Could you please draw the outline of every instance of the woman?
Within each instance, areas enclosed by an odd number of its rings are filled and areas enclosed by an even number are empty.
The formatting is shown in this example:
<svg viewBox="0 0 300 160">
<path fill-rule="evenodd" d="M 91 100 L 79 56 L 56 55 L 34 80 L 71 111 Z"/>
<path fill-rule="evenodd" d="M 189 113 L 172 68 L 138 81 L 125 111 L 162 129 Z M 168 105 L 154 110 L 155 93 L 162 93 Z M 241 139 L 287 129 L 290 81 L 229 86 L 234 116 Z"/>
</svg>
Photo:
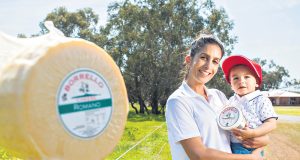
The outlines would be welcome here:
<svg viewBox="0 0 300 160">
<path fill-rule="evenodd" d="M 262 160 L 260 153 L 261 149 L 257 149 L 251 154 L 243 155 L 235 154 L 231 154 L 229 132 L 225 131 L 218 127 L 216 119 L 218 112 L 226 102 L 227 100 L 226 96 L 220 91 L 215 89 L 209 89 L 204 85 L 210 81 L 217 72 L 220 61 L 224 53 L 224 49 L 221 43 L 211 35 L 201 35 L 193 44 L 189 55 L 186 56 L 185 61 L 187 68 L 187 72 L 182 84 L 168 99 L 167 104 L 166 117 L 169 141 L 171 148 L 172 158 L 176 160 L 179 159 L 190 159 L 233 160 L 237 159 L 250 160 Z M 251 148 L 254 144 L 256 148 L 264 146 L 269 138 L 265 136 L 253 142 Z M 250 140 L 244 142 L 246 146 L 250 147 L 249 144 Z"/>
</svg>

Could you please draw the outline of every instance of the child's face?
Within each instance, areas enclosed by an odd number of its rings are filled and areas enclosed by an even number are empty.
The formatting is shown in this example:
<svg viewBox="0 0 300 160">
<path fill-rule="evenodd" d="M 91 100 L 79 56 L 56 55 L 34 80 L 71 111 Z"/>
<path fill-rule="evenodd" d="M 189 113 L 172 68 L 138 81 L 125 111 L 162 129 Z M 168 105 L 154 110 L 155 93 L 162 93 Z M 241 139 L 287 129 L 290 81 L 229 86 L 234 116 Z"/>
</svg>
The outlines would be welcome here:
<svg viewBox="0 0 300 160">
<path fill-rule="evenodd" d="M 230 80 L 231 86 L 234 92 L 240 96 L 243 96 L 247 94 L 255 91 L 256 87 L 258 87 L 257 80 L 256 82 L 255 74 L 251 72 L 251 70 L 246 66 L 242 65 L 238 65 L 238 66 L 233 67 L 230 72 L 229 78 Z"/>
</svg>

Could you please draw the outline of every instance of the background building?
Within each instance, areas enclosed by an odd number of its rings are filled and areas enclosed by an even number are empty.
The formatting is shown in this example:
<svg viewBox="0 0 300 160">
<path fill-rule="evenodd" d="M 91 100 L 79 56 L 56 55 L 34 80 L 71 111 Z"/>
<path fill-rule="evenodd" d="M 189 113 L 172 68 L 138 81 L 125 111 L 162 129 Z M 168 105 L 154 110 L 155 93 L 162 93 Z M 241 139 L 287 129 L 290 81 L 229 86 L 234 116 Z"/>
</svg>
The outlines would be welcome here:
<svg viewBox="0 0 300 160">
<path fill-rule="evenodd" d="M 267 92 L 267 96 L 269 97 L 271 101 L 274 106 L 300 106 L 300 94 L 298 93 L 288 91 L 280 89 L 276 90 L 274 90 Z"/>
</svg>

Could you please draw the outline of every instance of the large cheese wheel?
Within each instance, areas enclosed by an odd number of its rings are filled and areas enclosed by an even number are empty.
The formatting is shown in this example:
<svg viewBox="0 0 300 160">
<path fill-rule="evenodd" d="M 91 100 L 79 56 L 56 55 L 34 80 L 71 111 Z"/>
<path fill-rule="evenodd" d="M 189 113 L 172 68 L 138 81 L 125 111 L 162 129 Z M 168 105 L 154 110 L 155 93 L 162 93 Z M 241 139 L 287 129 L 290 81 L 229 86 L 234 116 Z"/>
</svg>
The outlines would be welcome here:
<svg viewBox="0 0 300 160">
<path fill-rule="evenodd" d="M 51 159 L 74 160 L 97 160 L 102 159 L 110 153 L 119 141 L 123 132 L 128 112 L 128 103 L 127 94 L 124 82 L 119 69 L 116 65 L 113 60 L 105 51 L 94 44 L 85 40 L 65 37 L 54 27 L 52 23 L 47 22 L 46 26 L 51 31 L 47 34 L 39 37 L 22 39 L 9 36 L 2 33 L 0 35 L 0 145 L 26 159 Z"/>
</svg>

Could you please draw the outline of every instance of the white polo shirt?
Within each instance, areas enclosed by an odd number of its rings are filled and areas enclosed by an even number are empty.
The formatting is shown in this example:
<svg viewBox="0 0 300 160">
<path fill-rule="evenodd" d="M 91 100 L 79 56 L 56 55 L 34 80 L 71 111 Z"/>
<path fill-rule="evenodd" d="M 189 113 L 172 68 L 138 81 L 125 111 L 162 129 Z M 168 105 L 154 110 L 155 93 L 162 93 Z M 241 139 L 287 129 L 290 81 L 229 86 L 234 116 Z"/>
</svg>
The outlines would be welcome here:
<svg viewBox="0 0 300 160">
<path fill-rule="evenodd" d="M 235 104 L 239 104 L 241 110 L 246 120 L 249 127 L 253 129 L 258 127 L 266 120 L 270 118 L 274 118 L 278 119 L 278 117 L 269 98 L 263 95 L 261 91 L 257 90 L 253 92 L 248 94 L 241 97 L 239 95 L 235 94 L 229 99 L 229 103 L 235 105 Z M 231 141 L 235 143 L 239 143 L 239 141 L 235 138 L 233 134 L 231 136 Z"/>
<path fill-rule="evenodd" d="M 175 160 L 184 160 L 189 159 L 179 141 L 190 138 L 195 137 L 200 137 L 205 146 L 226 152 L 231 153 L 230 144 L 230 135 L 228 131 L 223 130 L 218 126 L 217 121 L 217 114 L 228 101 L 225 95 L 221 91 L 214 89 L 210 89 L 204 88 L 208 96 L 208 101 L 202 96 L 193 91 L 187 84 L 186 82 L 183 82 L 181 86 L 169 97 L 166 106 L 167 106 L 166 113 L 166 119 L 168 131 L 169 145 L 170 143 L 172 158 Z"/>
</svg>

